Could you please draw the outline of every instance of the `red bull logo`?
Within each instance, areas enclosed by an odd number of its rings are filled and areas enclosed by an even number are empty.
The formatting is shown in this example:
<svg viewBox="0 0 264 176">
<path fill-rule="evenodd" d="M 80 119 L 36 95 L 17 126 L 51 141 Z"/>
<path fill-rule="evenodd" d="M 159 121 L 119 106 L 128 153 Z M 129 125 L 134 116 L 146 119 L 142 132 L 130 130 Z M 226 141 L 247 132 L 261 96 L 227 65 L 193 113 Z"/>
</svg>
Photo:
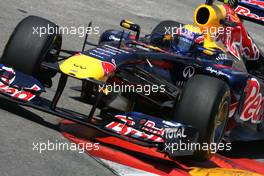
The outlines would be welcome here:
<svg viewBox="0 0 264 176">
<path fill-rule="evenodd" d="M 0 91 L 4 93 L 6 93 L 15 98 L 18 99 L 25 101 L 30 101 L 34 98 L 37 96 L 32 93 L 24 90 L 20 90 L 10 87 L 7 85 L 1 82 L 0 83 Z M 39 86 L 35 85 L 30 88 L 30 89 L 34 91 L 38 91 L 42 89 Z"/>
<path fill-rule="evenodd" d="M 30 101 L 37 96 L 28 91 L 24 90 L 19 90 L 13 87 L 8 86 L 13 83 L 16 77 L 17 76 L 14 76 L 14 77 L 10 79 L 2 77 L 1 78 L 2 81 L 0 81 L 0 91 L 4 93 L 8 94 L 13 97 L 17 99 L 19 99 L 25 101 Z M 31 88 L 27 88 L 34 91 L 38 91 L 42 89 L 37 85 L 35 83 Z M 10 73 L 15 75 L 15 74 L 14 70 L 10 68 L 6 67 L 4 67 L 2 68 Z"/>
<path fill-rule="evenodd" d="M 116 115 L 115 117 L 120 120 L 124 122 L 124 123 L 115 122 L 115 121 L 112 122 L 107 125 L 106 124 L 106 128 L 118 134 L 131 137 L 137 138 L 148 141 L 159 142 L 163 142 L 163 140 L 162 138 L 152 134 L 148 134 L 144 132 L 140 131 L 128 125 L 132 125 L 132 126 L 136 123 L 134 121 L 129 119 L 127 116 L 121 115 Z M 148 123 L 149 125 L 147 126 L 153 126 L 154 121 L 152 124 Z M 156 131 L 155 129 L 152 130 Z"/>
<path fill-rule="evenodd" d="M 249 3 L 249 4 L 258 6 L 262 8 L 264 8 L 264 1 L 256 0 L 244 0 L 241 2 Z"/>
<path fill-rule="evenodd" d="M 258 123 L 262 122 L 263 118 L 264 104 L 264 99 L 261 93 L 260 92 L 260 85 L 258 81 L 254 78 L 252 78 L 249 83 L 248 85 L 246 99 L 245 103 L 243 107 L 243 111 L 241 117 L 240 117 L 243 121 L 247 121 L 251 120 L 252 123 Z"/>
</svg>

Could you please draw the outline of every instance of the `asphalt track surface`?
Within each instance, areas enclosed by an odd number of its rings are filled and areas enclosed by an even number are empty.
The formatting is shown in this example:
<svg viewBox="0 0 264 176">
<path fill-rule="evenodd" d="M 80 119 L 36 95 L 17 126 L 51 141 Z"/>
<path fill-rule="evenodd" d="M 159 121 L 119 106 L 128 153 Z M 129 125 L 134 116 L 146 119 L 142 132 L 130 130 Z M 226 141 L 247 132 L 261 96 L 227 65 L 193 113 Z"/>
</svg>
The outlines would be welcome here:
<svg viewBox="0 0 264 176">
<path fill-rule="evenodd" d="M 95 0 L 60 0 L 62 1 L 46 0 L 41 1 L 33 0 L 0 0 L 0 53 L 2 53 L 6 42 L 13 29 L 20 20 L 29 15 L 34 15 L 41 16 L 57 23 L 57 25 L 71 27 L 86 26 L 91 19 L 94 25 L 100 27 L 100 32 L 110 28 L 119 29 L 119 23 L 121 19 L 130 19 L 141 24 L 143 34 L 148 33 L 158 22 L 169 19 L 187 23 L 192 23 L 192 17 L 194 8 L 203 1 L 191 0 L 165 0 L 161 1 L 155 0 Z M 58 123 L 61 119 L 29 108 L 24 108 L 0 99 L 0 175 L 5 176 L 28 175 L 77 175 L 113 175 L 110 171 L 98 163 L 93 159 L 86 156 L 75 151 L 47 151 L 40 154 L 38 151 L 33 151 L 33 143 L 50 141 L 53 142 L 68 142 L 58 131 Z M 72 99 L 71 97 L 79 96 L 79 92 L 71 90 L 70 87 L 80 85 L 79 81 L 71 79 L 70 80 L 62 99 L 59 104 L 64 107 L 73 109 L 83 113 L 88 112 L 90 107 Z M 77 50 L 81 48 L 83 39 L 75 35 L 63 35 L 63 48 L 68 49 Z M 263 35 L 264 35 L 262 26 L 247 23 L 248 29 L 250 33 L 258 44 L 264 49 Z M 51 98 L 50 93 L 54 93 L 58 77 L 54 78 L 54 85 L 52 89 L 48 90 L 46 97 Z M 96 42 L 99 36 L 93 34 L 91 41 Z"/>
</svg>

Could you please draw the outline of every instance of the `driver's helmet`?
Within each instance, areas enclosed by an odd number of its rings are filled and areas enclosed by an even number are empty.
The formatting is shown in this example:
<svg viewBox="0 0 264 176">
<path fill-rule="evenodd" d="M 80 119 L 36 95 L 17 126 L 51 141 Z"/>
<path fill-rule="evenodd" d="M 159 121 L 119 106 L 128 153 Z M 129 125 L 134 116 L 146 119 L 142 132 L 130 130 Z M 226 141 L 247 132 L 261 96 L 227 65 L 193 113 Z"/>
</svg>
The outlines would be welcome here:
<svg viewBox="0 0 264 176">
<path fill-rule="evenodd" d="M 190 53 L 195 52 L 195 45 L 199 45 L 199 44 L 203 43 L 204 39 L 203 35 L 200 31 L 199 28 L 189 25 L 184 25 L 186 26 L 181 26 L 175 31 L 175 35 L 172 36 L 171 44 L 171 48 L 173 52 L 176 52 L 182 54 L 186 54 Z"/>
</svg>

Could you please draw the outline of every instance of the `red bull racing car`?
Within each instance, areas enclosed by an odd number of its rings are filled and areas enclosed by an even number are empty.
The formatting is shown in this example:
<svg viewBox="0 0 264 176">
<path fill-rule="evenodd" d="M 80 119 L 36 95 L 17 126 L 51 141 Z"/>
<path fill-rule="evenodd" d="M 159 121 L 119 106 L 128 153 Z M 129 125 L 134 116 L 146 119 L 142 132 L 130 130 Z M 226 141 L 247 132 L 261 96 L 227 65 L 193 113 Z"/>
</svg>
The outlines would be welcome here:
<svg viewBox="0 0 264 176">
<path fill-rule="evenodd" d="M 263 75 L 264 67 L 264 56 L 260 49 L 247 32 L 242 22 L 242 18 L 263 24 L 263 0 L 248 0 L 242 1 L 237 4 L 219 3 L 209 0 L 195 9 L 194 16 L 194 25 L 184 24 L 174 21 L 164 21 L 157 25 L 149 35 L 140 36 L 140 26 L 127 20 L 122 20 L 120 25 L 127 30 L 108 30 L 102 33 L 98 44 L 93 44 L 87 41 L 88 34 L 86 36 L 82 51 L 70 51 L 61 49 L 62 37 L 59 33 L 48 33 L 41 36 L 34 34 L 32 30 L 42 27 L 52 26 L 55 30 L 58 26 L 48 20 L 34 16 L 27 17 L 18 24 L 8 41 L 0 61 L 0 90 L 1 98 L 22 105 L 31 107 L 90 127 L 107 134 L 147 147 L 154 147 L 160 152 L 171 157 L 190 155 L 199 159 L 208 159 L 213 151 L 209 148 L 204 150 L 197 146 L 202 145 L 219 144 L 234 127 L 247 124 L 255 128 L 257 133 L 262 130 L 264 103 L 263 99 L 264 89 Z M 81 97 L 93 106 L 89 112 L 82 114 L 56 106 L 70 77 L 83 81 Z M 60 79 L 53 99 L 49 100 L 42 97 L 46 88 L 52 87 L 52 79 L 56 74 L 60 74 Z M 181 150 L 175 147 L 182 143 L 189 144 L 197 144 L 195 148 Z M 98 114 L 94 114 L 97 107 L 102 111 Z M 87 44 L 94 47 L 85 50 Z"/>
</svg>

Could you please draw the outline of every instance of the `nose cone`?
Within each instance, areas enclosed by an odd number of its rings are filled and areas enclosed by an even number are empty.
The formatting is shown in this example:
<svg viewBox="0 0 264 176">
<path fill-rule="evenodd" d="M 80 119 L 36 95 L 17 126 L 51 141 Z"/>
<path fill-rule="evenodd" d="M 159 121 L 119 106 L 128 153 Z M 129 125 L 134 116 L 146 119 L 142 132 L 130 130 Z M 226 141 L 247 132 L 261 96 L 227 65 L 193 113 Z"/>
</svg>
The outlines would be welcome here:
<svg viewBox="0 0 264 176">
<path fill-rule="evenodd" d="M 71 57 L 66 60 L 60 65 L 60 69 L 63 73 L 76 78 L 80 79 L 93 78 L 97 80 L 101 80 L 104 77 L 105 73 L 103 65 L 103 61 L 97 59 L 90 56 L 85 55 L 81 54 L 78 54 Z"/>
</svg>

